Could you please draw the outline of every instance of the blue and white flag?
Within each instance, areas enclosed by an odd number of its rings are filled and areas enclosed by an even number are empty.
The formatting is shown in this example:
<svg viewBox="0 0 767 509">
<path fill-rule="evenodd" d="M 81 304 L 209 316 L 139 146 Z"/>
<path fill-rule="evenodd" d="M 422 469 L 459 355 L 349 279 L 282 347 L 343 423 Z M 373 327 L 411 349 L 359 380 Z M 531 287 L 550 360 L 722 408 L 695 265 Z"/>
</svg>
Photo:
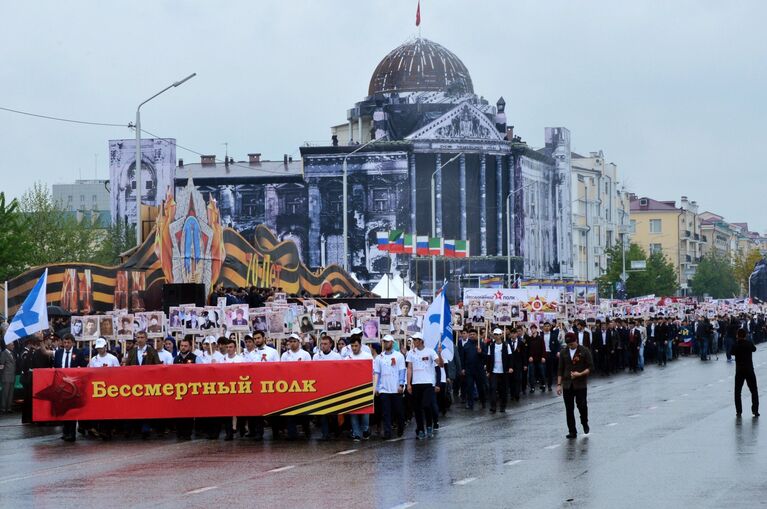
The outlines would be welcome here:
<svg viewBox="0 0 767 509">
<path fill-rule="evenodd" d="M 43 274 L 25 300 L 10 323 L 4 337 L 5 342 L 9 343 L 49 328 L 46 298 L 47 279 L 48 269 L 46 268 Z"/>
<path fill-rule="evenodd" d="M 436 351 L 440 341 L 442 345 L 442 359 L 446 362 L 452 361 L 454 354 L 453 329 L 451 324 L 452 316 L 449 304 L 445 296 L 445 287 L 443 286 L 428 309 L 424 318 L 423 331 L 424 343 L 427 348 L 432 348 Z"/>
</svg>

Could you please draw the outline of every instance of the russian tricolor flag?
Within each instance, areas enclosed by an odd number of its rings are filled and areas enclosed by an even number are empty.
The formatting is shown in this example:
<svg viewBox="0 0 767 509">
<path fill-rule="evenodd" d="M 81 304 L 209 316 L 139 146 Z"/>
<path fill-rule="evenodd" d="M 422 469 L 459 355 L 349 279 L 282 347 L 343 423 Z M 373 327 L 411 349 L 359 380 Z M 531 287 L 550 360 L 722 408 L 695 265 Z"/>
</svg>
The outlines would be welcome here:
<svg viewBox="0 0 767 509">
<path fill-rule="evenodd" d="M 376 234 L 377 242 L 377 246 L 379 250 L 385 251 L 389 251 L 389 241 L 388 232 L 377 232 Z"/>
<path fill-rule="evenodd" d="M 444 256 L 449 257 L 455 257 L 456 253 L 455 240 L 449 239 L 445 239 L 444 242 Z"/>
<path fill-rule="evenodd" d="M 429 236 L 417 236 L 416 247 L 416 254 L 419 255 L 425 256 L 429 255 Z"/>
</svg>

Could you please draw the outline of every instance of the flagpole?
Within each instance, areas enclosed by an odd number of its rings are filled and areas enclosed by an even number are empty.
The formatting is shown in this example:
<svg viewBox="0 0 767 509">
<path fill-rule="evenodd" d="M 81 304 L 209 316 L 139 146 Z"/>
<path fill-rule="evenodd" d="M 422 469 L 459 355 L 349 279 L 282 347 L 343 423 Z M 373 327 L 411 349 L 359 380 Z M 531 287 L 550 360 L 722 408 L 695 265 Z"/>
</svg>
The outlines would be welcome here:
<svg viewBox="0 0 767 509">
<path fill-rule="evenodd" d="M 8 317 L 8 284 L 7 279 L 4 283 L 4 315 L 3 314 L 4 319 L 7 323 L 11 323 Z"/>
</svg>

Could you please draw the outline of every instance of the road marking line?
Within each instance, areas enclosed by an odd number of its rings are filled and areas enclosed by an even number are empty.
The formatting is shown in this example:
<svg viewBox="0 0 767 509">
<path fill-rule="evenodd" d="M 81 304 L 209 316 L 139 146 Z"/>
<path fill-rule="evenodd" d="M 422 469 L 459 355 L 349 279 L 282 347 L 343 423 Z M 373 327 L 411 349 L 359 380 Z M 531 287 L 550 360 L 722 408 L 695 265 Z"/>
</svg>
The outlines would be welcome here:
<svg viewBox="0 0 767 509">
<path fill-rule="evenodd" d="M 466 485 L 478 479 L 475 477 L 470 477 L 468 478 L 463 479 L 453 482 L 453 485 Z"/>
<path fill-rule="evenodd" d="M 351 454 L 357 452 L 357 449 L 350 449 L 348 450 L 341 451 L 337 453 L 335 454 L 337 455 L 346 455 Z"/>
<path fill-rule="evenodd" d="M 633 414 L 628 416 L 630 418 L 636 418 L 640 416 L 640 414 Z"/>
<path fill-rule="evenodd" d="M 554 445 L 545 446 L 544 449 L 548 450 L 552 450 L 561 446 L 561 444 L 552 444 Z"/>
<path fill-rule="evenodd" d="M 396 437 L 398 438 L 394 438 L 386 440 L 386 442 L 390 442 L 389 443 L 401 441 L 405 439 L 404 437 Z"/>
<path fill-rule="evenodd" d="M 647 408 L 650 410 L 654 410 L 658 408 L 657 406 L 651 406 Z"/>
<path fill-rule="evenodd" d="M 708 383 L 710 384 L 706 384 L 706 387 L 710 387 L 714 384 Z"/>
<path fill-rule="evenodd" d="M 522 460 L 511 460 L 504 463 L 505 466 L 512 466 L 518 464 L 522 462 Z"/>
<path fill-rule="evenodd" d="M 267 471 L 267 473 L 276 473 L 286 471 L 295 468 L 295 465 L 287 465 L 289 466 L 285 466 L 272 469 Z"/>
<path fill-rule="evenodd" d="M 667 399 L 667 403 L 672 403 L 676 400 L 670 399 L 668 401 Z"/>
<path fill-rule="evenodd" d="M 196 494 L 204 492 L 215 489 L 218 487 L 216 486 L 207 486 L 209 487 L 205 487 L 189 491 L 184 494 L 190 495 L 188 494 Z"/>
<path fill-rule="evenodd" d="M 416 505 L 418 503 L 414 502 L 407 502 L 400 504 L 389 509 L 407 509 Z"/>
<path fill-rule="evenodd" d="M 611 422 L 613 423 L 608 423 L 606 426 L 610 427 L 615 426 L 619 423 L 615 422 Z"/>
<path fill-rule="evenodd" d="M 682 397 L 688 397 L 689 395 L 690 394 L 685 393 L 680 396 Z"/>
</svg>

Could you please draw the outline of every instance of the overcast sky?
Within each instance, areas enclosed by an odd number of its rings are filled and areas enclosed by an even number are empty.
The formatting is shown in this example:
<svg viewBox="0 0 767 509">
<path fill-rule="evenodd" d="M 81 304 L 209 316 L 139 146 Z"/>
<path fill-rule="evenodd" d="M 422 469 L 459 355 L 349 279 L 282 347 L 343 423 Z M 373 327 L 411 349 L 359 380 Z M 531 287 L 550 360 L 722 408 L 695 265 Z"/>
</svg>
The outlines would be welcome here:
<svg viewBox="0 0 767 509">
<path fill-rule="evenodd" d="M 684 195 L 733 222 L 747 221 L 752 229 L 767 232 L 767 216 L 760 211 L 764 198 L 763 127 L 767 112 L 767 48 L 764 37 L 767 1 L 662 0 L 658 1 L 572 0 L 422 0 L 422 35 L 451 49 L 469 68 L 476 92 L 494 103 L 499 96 L 505 97 L 509 122 L 530 146 L 542 147 L 544 126 L 566 126 L 572 133 L 573 151 L 584 153 L 601 149 L 619 167 L 620 179 L 632 192 L 662 200 L 677 200 Z M 226 141 L 231 155 L 240 160 L 249 152 L 262 152 L 267 159 L 281 159 L 284 153 L 296 155 L 305 140 L 329 140 L 329 126 L 346 121 L 346 110 L 365 97 L 371 72 L 389 51 L 417 33 L 414 21 L 417 0 L 163 1 L 104 2 L 80 0 L 72 2 L 30 0 L 4 3 L 0 39 L 0 106 L 80 120 L 125 124 L 133 120 L 137 104 L 176 80 L 196 71 L 199 76 L 142 107 L 142 127 L 200 152 L 223 156 Z M 16 197 L 38 180 L 52 184 L 93 177 L 108 178 L 107 139 L 134 137 L 128 128 L 81 126 L 31 118 L 0 111 L 1 189 Z M 192 162 L 199 157 L 178 148 L 178 156 Z"/>
</svg>

